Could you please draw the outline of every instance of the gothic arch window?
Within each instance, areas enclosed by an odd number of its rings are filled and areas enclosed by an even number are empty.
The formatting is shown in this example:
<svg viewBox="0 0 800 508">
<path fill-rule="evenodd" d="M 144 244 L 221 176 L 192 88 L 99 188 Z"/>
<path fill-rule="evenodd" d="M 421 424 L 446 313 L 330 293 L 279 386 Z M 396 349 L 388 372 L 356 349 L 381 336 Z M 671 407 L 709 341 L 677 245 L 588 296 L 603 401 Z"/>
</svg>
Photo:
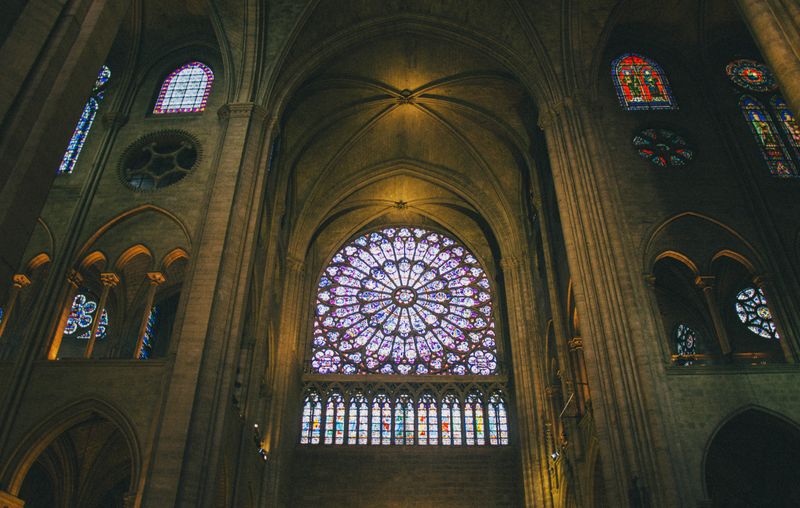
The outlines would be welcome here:
<svg viewBox="0 0 800 508">
<path fill-rule="evenodd" d="M 100 106 L 104 98 L 106 89 L 111 73 L 107 66 L 103 66 L 100 71 L 96 80 L 90 96 L 87 100 L 67 147 L 58 170 L 57 174 L 71 174 L 74 169 L 91 128 L 95 119 Z"/>
<path fill-rule="evenodd" d="M 735 308 L 739 320 L 753 333 L 764 338 L 779 340 L 780 338 L 765 296 L 763 291 L 759 288 L 752 287 L 748 287 L 743 289 L 737 294 Z"/>
<path fill-rule="evenodd" d="M 751 96 L 743 95 L 739 101 L 740 108 L 759 148 L 762 156 L 772 175 L 783 177 L 797 176 L 797 170 L 795 164 L 791 159 L 776 129 L 771 116 L 761 102 Z"/>
<path fill-rule="evenodd" d="M 779 124 L 781 127 L 789 145 L 793 150 L 796 161 L 800 161 L 800 128 L 793 114 L 782 97 L 778 96 L 774 96 L 770 101 L 774 112 Z"/>
<path fill-rule="evenodd" d="M 303 406 L 301 442 L 303 444 L 316 444 L 320 443 L 321 422 L 322 414 L 322 407 L 319 395 L 316 390 L 310 390 L 306 395 Z"/>
<path fill-rule="evenodd" d="M 155 114 L 188 113 L 202 112 L 205 108 L 213 85 L 214 75 L 209 67 L 198 61 L 193 61 L 183 65 L 169 74 L 162 84 L 153 112 Z"/>
<path fill-rule="evenodd" d="M 626 110 L 668 110 L 677 109 L 677 105 L 673 97 L 667 77 L 658 63 L 644 56 L 632 52 L 618 56 L 612 63 L 612 78 L 621 106 Z"/>
<path fill-rule="evenodd" d="M 311 387 L 330 394 L 323 403 L 321 444 L 455 446 L 483 444 L 508 445 L 507 392 L 504 388 L 506 380 L 498 359 L 493 288 L 489 277 L 475 255 L 459 241 L 447 234 L 418 227 L 398 226 L 372 230 L 359 234 L 337 251 L 323 270 L 317 284 L 307 368 L 304 378 L 307 395 Z M 300 444 L 320 444 L 310 433 L 317 400 L 305 395 Z M 492 418 L 487 442 L 487 414 Z M 487 401 L 482 394 L 493 394 Z M 468 393 L 464 399 L 456 393 Z"/>
</svg>

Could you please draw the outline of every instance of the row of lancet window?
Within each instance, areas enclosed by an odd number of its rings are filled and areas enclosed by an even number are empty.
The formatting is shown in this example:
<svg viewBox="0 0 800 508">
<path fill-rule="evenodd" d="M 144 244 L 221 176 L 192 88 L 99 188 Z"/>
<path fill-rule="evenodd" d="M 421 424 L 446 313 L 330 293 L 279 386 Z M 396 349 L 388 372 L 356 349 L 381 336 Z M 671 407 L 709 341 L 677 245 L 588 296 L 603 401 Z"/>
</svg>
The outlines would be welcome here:
<svg viewBox="0 0 800 508">
<path fill-rule="evenodd" d="M 214 75 L 209 67 L 199 61 L 191 61 L 172 71 L 163 81 L 153 109 L 153 115 L 183 113 L 198 113 L 204 111 L 212 88 Z M 104 99 L 107 86 L 111 76 L 111 70 L 103 65 L 74 130 L 58 170 L 58 174 L 72 174 L 82 149 L 95 119 L 101 103 Z"/>
<path fill-rule="evenodd" d="M 329 391 L 324 397 L 315 389 L 308 390 L 304 399 L 301 428 L 300 443 L 306 445 L 432 445 L 457 446 L 508 445 L 509 439 L 507 404 L 502 390 L 495 390 L 486 398 L 480 390 L 471 390 L 463 398 L 452 392 L 447 392 L 438 398 L 433 392 L 425 391 L 417 397 L 406 391 L 391 394 L 383 391 L 368 394 L 357 388 L 350 393 L 334 390 Z"/>
<path fill-rule="evenodd" d="M 753 60 L 741 59 L 730 63 L 725 70 L 730 80 L 738 87 L 749 92 L 740 96 L 739 107 L 758 146 L 762 157 L 772 175 L 782 177 L 800 177 L 800 128 L 793 114 L 782 97 L 777 94 L 778 85 L 767 66 Z M 626 110 L 677 110 L 677 104 L 665 73 L 658 63 L 642 55 L 629 53 L 620 56 L 612 62 L 612 78 L 621 106 Z M 763 100 L 756 98 L 760 94 Z"/>
</svg>

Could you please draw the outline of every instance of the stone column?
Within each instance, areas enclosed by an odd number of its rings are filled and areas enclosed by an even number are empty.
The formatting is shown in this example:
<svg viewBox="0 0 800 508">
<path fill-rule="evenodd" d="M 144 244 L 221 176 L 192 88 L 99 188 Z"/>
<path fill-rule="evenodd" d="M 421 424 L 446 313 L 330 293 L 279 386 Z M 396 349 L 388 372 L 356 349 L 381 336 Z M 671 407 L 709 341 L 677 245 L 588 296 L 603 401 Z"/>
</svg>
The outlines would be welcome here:
<svg viewBox="0 0 800 508">
<path fill-rule="evenodd" d="M 715 276 L 697 276 L 694 283 L 701 289 L 704 296 L 709 313 L 711 317 L 722 354 L 725 358 L 730 358 L 732 350 L 728 336 L 716 298 L 713 286 L 715 280 Z"/>
<path fill-rule="evenodd" d="M 133 359 L 138 359 L 143 346 L 144 337 L 149 319 L 152 310 L 157 288 L 164 283 L 166 279 L 161 272 L 148 272 L 146 276 L 149 282 L 149 286 L 146 297 L 143 313 L 138 330 L 137 341 L 133 354 Z"/>
<path fill-rule="evenodd" d="M 764 275 L 758 275 L 753 278 L 753 282 L 764 294 L 770 314 L 780 338 L 779 342 L 783 351 L 786 363 L 795 363 L 796 359 L 792 346 L 791 339 L 787 333 L 787 329 L 783 320 L 783 313 L 780 307 L 779 302 L 774 299 L 774 295 L 770 287 L 770 283 L 768 277 Z"/>
<path fill-rule="evenodd" d="M 16 497 L 5 491 L 0 490 L 0 508 L 24 508 L 25 502 L 21 499 Z"/>
<path fill-rule="evenodd" d="M 30 279 L 24 274 L 16 274 L 12 277 L 13 283 L 12 288 L 2 317 L 2 321 L 0 321 L 0 339 L 1 339 L 14 310 L 20 291 L 31 284 Z"/>
<path fill-rule="evenodd" d="M 102 273 L 100 277 L 103 288 L 95 313 L 95 316 L 91 327 L 89 339 L 84 354 L 84 358 L 88 359 L 92 357 L 93 350 L 96 344 L 97 335 L 102 315 L 105 309 L 110 291 L 114 287 L 119 284 L 120 280 L 118 276 L 114 273 L 109 272 L 107 273 Z"/>
<path fill-rule="evenodd" d="M 590 398 L 589 387 L 585 361 L 583 353 L 583 340 L 579 337 L 574 337 L 568 341 L 568 345 L 576 371 L 574 375 L 576 382 L 575 396 L 579 415 L 585 415 Z"/>
<path fill-rule="evenodd" d="M 52 341 L 51 342 L 47 356 L 49 360 L 56 360 L 62 339 L 64 330 L 72 308 L 73 302 L 79 288 L 83 281 L 83 277 L 79 272 L 72 270 L 67 277 L 68 289 L 63 303 L 61 306 L 61 311 L 59 321 Z"/>
<path fill-rule="evenodd" d="M 609 497 L 624 507 L 632 477 L 641 477 L 654 507 L 679 505 L 673 472 L 666 452 L 666 436 L 662 428 L 659 401 L 667 387 L 652 369 L 652 358 L 657 355 L 656 326 L 641 307 L 646 299 L 644 286 L 637 274 L 641 272 L 636 255 L 632 252 L 619 192 L 615 184 L 610 158 L 596 122 L 596 106 L 583 96 L 555 98 L 541 110 L 540 124 L 545 134 L 556 196 L 564 232 L 567 262 L 572 276 L 576 307 L 582 319 L 581 331 L 587 375 L 593 390 L 592 411 L 603 456 L 603 475 Z"/>
<path fill-rule="evenodd" d="M 800 117 L 800 31 L 797 25 L 799 13 L 796 5 L 791 5 L 791 1 L 785 3 L 780 0 L 737 0 L 741 14 L 761 52 L 775 74 L 785 98 L 796 116 Z"/>
</svg>

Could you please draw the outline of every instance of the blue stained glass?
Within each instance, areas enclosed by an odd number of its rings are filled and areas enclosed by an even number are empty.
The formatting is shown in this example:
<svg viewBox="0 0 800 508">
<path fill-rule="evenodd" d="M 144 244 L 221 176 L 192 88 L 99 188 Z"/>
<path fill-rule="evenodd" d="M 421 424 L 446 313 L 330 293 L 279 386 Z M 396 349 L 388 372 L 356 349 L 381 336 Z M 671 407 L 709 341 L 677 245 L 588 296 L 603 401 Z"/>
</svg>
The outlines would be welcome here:
<svg viewBox="0 0 800 508">
<path fill-rule="evenodd" d="M 159 312 L 157 306 L 153 306 L 148 316 L 148 317 L 143 336 L 142 345 L 138 355 L 138 359 L 147 359 L 151 357 L 152 351 L 156 338 L 156 331 Z"/>
<path fill-rule="evenodd" d="M 742 96 L 739 104 L 746 121 L 760 149 L 762 157 L 767 165 L 772 175 L 783 177 L 792 177 L 797 176 L 797 168 L 790 158 L 769 114 L 761 103 L 751 96 Z"/>
<path fill-rule="evenodd" d="M 172 72 L 164 81 L 154 108 L 154 114 L 187 113 L 204 111 L 213 84 L 214 76 L 210 68 L 201 62 L 194 61 L 186 64 Z"/>
<path fill-rule="evenodd" d="M 771 101 L 774 111 L 788 141 L 789 146 L 793 149 L 796 161 L 800 161 L 800 128 L 794 115 L 788 107 L 783 98 L 779 96 L 774 96 Z"/>
<path fill-rule="evenodd" d="M 92 92 L 85 105 L 80 118 L 78 121 L 63 158 L 57 174 L 71 174 L 73 171 L 94 121 L 100 105 L 105 95 L 105 90 L 111 74 L 108 66 L 103 66 L 101 69 Z"/>
<path fill-rule="evenodd" d="M 77 339 L 88 340 L 97 309 L 97 303 L 89 298 L 88 294 L 80 293 L 75 296 L 63 333 L 67 336 L 75 336 Z M 101 340 L 106 337 L 109 320 L 107 311 L 103 308 L 96 333 L 96 339 Z"/>
<path fill-rule="evenodd" d="M 753 333 L 764 338 L 779 340 L 780 338 L 778 331 L 768 306 L 765 294 L 760 288 L 749 287 L 743 289 L 737 294 L 735 308 L 737 315 L 742 323 Z"/>
</svg>

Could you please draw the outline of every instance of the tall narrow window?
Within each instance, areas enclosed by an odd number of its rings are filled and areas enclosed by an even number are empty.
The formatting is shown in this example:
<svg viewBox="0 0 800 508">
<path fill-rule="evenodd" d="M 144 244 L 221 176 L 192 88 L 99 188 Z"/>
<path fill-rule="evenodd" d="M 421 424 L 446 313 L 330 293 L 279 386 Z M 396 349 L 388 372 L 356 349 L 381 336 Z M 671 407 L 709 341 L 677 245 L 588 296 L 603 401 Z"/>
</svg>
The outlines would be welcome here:
<svg viewBox="0 0 800 508">
<path fill-rule="evenodd" d="M 656 62 L 641 55 L 630 53 L 619 56 L 612 63 L 612 78 L 621 106 L 627 110 L 648 110 L 677 109 L 677 105 L 672 95 L 666 75 Z"/>
<path fill-rule="evenodd" d="M 210 68 L 201 62 L 193 61 L 182 66 L 171 73 L 164 81 L 154 108 L 153 114 L 187 113 L 200 112 L 204 111 L 213 84 L 214 76 Z"/>
<path fill-rule="evenodd" d="M 508 445 L 508 423 L 505 402 L 503 395 L 499 391 L 493 393 L 489 400 L 488 411 L 489 441 L 491 445 Z"/>
<path fill-rule="evenodd" d="M 465 414 L 466 442 L 467 445 L 481 445 L 485 444 L 484 417 L 482 398 L 478 392 L 473 392 L 468 395 L 465 401 L 464 416 Z"/>
<path fill-rule="evenodd" d="M 142 360 L 151 358 L 152 350 L 156 340 L 157 326 L 159 315 L 159 311 L 158 306 L 153 306 L 149 314 L 142 339 L 142 346 L 138 353 L 138 359 Z"/>
<path fill-rule="evenodd" d="M 320 444 L 320 439 L 321 419 L 322 407 L 318 393 L 314 391 L 309 392 L 304 401 L 303 410 L 301 440 L 299 441 L 303 444 Z"/>
<path fill-rule="evenodd" d="M 348 444 L 352 445 L 357 444 L 367 444 L 368 436 L 368 420 L 369 406 L 365 397 L 361 392 L 357 392 L 351 399 L 349 407 L 348 418 Z"/>
<path fill-rule="evenodd" d="M 86 140 L 94 121 L 100 105 L 105 95 L 107 84 L 110 78 L 111 72 L 107 66 L 102 66 L 90 96 L 87 100 L 64 155 L 61 163 L 57 172 L 59 174 L 72 174 Z"/>
<path fill-rule="evenodd" d="M 332 392 L 328 397 L 326 405 L 324 436 L 325 444 L 344 444 L 344 429 L 345 407 L 342 395 L 338 392 Z"/>
<path fill-rule="evenodd" d="M 462 426 L 460 404 L 458 400 L 454 395 L 449 393 L 443 397 L 441 407 L 441 433 L 443 445 L 462 445 Z"/>
<path fill-rule="evenodd" d="M 794 164 L 790 158 L 777 132 L 770 116 L 762 104 L 753 97 L 745 95 L 740 98 L 740 108 L 761 151 L 762 156 L 773 175 L 784 177 L 796 176 L 797 172 Z"/>
<path fill-rule="evenodd" d="M 394 422 L 395 424 L 395 444 L 402 445 L 414 445 L 414 406 L 410 395 L 406 393 L 402 393 L 397 397 L 394 410 L 395 414 Z"/>
<path fill-rule="evenodd" d="M 421 445 L 434 445 L 438 444 L 438 426 L 437 403 L 432 394 L 426 392 L 420 397 L 417 409 L 417 442 Z"/>
<path fill-rule="evenodd" d="M 771 101 L 772 106 L 779 123 L 783 130 L 789 145 L 793 150 L 797 161 L 800 161 L 800 128 L 793 114 L 781 96 L 774 96 Z"/>
<path fill-rule="evenodd" d="M 382 393 L 377 393 L 374 398 L 372 403 L 371 440 L 372 445 L 387 445 L 391 444 L 392 415 L 391 405 L 386 394 Z"/>
</svg>

